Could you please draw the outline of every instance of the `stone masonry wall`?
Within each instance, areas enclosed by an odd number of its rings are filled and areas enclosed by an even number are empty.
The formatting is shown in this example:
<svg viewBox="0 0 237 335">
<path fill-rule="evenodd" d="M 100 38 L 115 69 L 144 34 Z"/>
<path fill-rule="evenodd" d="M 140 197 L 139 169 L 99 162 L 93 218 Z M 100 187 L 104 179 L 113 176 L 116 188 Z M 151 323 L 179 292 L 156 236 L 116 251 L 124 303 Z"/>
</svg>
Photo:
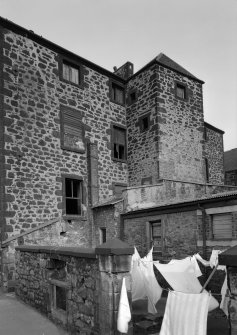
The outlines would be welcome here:
<svg viewBox="0 0 237 335">
<path fill-rule="evenodd" d="M 127 105 L 127 118 L 128 140 L 128 160 L 129 186 L 134 186 L 141 185 L 142 178 L 152 177 L 152 182 L 156 183 L 159 177 L 158 166 L 158 155 L 157 112 L 156 108 L 157 82 L 156 67 L 154 66 L 137 75 L 128 82 L 127 89 L 127 99 L 129 103 L 129 94 L 134 91 L 137 97 L 137 101 Z M 140 121 L 141 117 L 146 116 L 147 114 L 149 118 L 149 129 L 145 131 L 142 131 Z"/>
<path fill-rule="evenodd" d="M 203 163 L 203 109 L 202 84 L 163 67 L 159 65 L 158 74 L 158 107 L 159 145 L 159 172 L 160 178 L 166 178 L 194 182 L 204 182 Z M 176 81 L 186 86 L 187 99 L 178 99 L 175 95 L 175 85 Z"/>
<path fill-rule="evenodd" d="M 149 216 L 144 215 L 143 217 L 127 219 L 124 220 L 124 240 L 131 245 L 136 247 L 141 255 L 145 255 L 149 251 L 150 245 L 150 236 L 148 236 L 148 223 L 161 220 L 162 226 L 162 243 L 163 247 L 162 258 L 166 260 L 172 258 L 181 259 L 197 252 L 197 222 L 196 211 L 192 211 L 188 212 L 183 212 Z"/>
<path fill-rule="evenodd" d="M 207 158 L 208 164 L 208 172 L 209 176 L 208 181 L 209 183 L 218 184 L 223 184 L 224 182 L 224 163 L 223 142 L 223 134 L 216 131 L 207 127 L 206 128 L 205 153 L 205 158 Z"/>
<path fill-rule="evenodd" d="M 38 253 L 37 249 L 29 250 L 31 252 L 17 252 L 17 276 L 18 282 L 17 295 L 25 302 L 35 307 L 48 316 L 68 329 L 70 333 L 99 334 L 98 315 L 98 296 L 99 274 L 98 261 L 95 257 L 95 254 L 91 253 L 90 257 L 82 254 L 81 252 L 81 256 L 73 256 L 73 253 L 70 249 L 57 254 L 49 255 L 48 250 L 44 253 Z M 57 299 L 54 292 L 55 286 L 66 289 L 66 311 L 55 306 L 55 299 Z"/>
<path fill-rule="evenodd" d="M 109 78 L 105 75 L 83 65 L 84 87 L 82 88 L 60 81 L 58 65 L 59 56 L 57 52 L 35 42 L 27 37 L 2 28 L 4 87 L 4 100 L 5 146 L 4 150 L 5 158 L 5 171 L 0 172 L 4 174 L 5 198 L 5 238 L 33 227 L 49 219 L 61 217 L 63 208 L 62 174 L 83 177 L 85 205 L 83 218 L 71 221 L 74 226 L 75 230 L 87 220 L 88 171 L 87 152 L 79 153 L 61 149 L 60 140 L 60 105 L 72 107 L 81 113 L 85 131 L 85 141 L 93 143 L 98 146 L 98 165 L 99 197 L 100 201 L 108 199 L 112 194 L 112 182 L 127 182 L 127 171 L 126 164 L 112 161 L 111 156 L 111 121 L 125 126 L 125 107 L 110 102 L 109 95 Z"/>
</svg>

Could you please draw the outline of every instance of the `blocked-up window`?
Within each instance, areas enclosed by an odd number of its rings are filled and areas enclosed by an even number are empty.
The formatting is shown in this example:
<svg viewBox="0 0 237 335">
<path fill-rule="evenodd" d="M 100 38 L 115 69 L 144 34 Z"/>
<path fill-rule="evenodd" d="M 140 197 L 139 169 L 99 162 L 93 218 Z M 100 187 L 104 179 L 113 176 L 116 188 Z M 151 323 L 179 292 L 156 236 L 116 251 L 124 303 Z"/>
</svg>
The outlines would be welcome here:
<svg viewBox="0 0 237 335">
<path fill-rule="evenodd" d="M 82 186 L 82 180 L 80 179 L 65 178 L 65 187 L 64 185 L 65 191 L 65 211 L 66 215 L 81 215 L 82 213 Z"/>
<path fill-rule="evenodd" d="M 122 160 L 122 161 L 126 160 L 126 129 L 122 127 L 116 126 L 114 125 L 112 128 L 112 158 L 116 160 Z"/>
<path fill-rule="evenodd" d="M 77 110 L 64 106 L 61 106 L 61 145 L 63 149 L 65 149 L 73 151 L 83 152 L 85 151 L 84 134 L 84 126 L 83 126 L 81 113 Z"/>
<path fill-rule="evenodd" d="M 228 239 L 232 239 L 232 214 L 230 213 L 225 213 L 221 214 L 213 214 L 212 217 L 212 229 L 213 239 L 223 240 Z"/>
</svg>

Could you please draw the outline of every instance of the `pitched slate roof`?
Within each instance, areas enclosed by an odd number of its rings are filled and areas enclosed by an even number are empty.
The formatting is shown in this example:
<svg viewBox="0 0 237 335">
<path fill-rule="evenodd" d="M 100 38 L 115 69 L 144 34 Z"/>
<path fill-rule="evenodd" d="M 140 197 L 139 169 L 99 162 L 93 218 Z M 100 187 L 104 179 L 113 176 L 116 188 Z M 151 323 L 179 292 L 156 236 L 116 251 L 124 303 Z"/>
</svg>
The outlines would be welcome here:
<svg viewBox="0 0 237 335">
<path fill-rule="evenodd" d="M 237 148 L 224 152 L 224 170 L 226 171 L 230 171 L 237 170 Z"/>
<path fill-rule="evenodd" d="M 188 77 L 190 77 L 196 80 L 200 80 L 192 74 L 177 63 L 171 59 L 163 53 L 161 53 L 156 57 L 156 61 L 160 64 L 164 66 L 182 74 Z"/>
</svg>

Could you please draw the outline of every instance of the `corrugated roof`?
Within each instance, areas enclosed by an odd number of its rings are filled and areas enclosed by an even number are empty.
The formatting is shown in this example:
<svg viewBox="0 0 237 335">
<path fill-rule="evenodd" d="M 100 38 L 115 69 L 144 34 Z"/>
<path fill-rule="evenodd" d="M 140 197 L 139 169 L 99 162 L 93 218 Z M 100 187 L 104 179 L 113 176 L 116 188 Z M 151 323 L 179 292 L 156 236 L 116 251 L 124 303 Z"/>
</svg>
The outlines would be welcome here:
<svg viewBox="0 0 237 335">
<path fill-rule="evenodd" d="M 230 171 L 237 170 L 237 148 L 224 152 L 224 170 L 226 171 Z"/>
</svg>

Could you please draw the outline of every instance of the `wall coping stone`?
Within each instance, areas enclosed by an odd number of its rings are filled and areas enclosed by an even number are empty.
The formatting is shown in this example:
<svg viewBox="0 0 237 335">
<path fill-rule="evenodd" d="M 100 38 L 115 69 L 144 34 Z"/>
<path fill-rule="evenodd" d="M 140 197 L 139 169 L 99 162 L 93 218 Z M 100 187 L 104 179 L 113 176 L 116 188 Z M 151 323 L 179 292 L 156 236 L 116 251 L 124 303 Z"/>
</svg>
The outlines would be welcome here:
<svg viewBox="0 0 237 335">
<path fill-rule="evenodd" d="M 129 246 L 128 244 L 116 238 L 114 239 L 108 240 L 108 241 L 95 248 L 95 253 L 98 255 L 132 255 L 134 252 L 134 247 Z"/>
<path fill-rule="evenodd" d="M 24 245 L 20 246 L 17 246 L 15 249 L 18 251 L 23 252 L 42 253 L 46 253 L 53 256 L 60 255 L 66 256 L 70 256 L 86 258 L 96 258 L 95 249 L 93 248 L 89 248 L 69 247 L 61 247 L 49 246 L 29 245 Z"/>
</svg>

